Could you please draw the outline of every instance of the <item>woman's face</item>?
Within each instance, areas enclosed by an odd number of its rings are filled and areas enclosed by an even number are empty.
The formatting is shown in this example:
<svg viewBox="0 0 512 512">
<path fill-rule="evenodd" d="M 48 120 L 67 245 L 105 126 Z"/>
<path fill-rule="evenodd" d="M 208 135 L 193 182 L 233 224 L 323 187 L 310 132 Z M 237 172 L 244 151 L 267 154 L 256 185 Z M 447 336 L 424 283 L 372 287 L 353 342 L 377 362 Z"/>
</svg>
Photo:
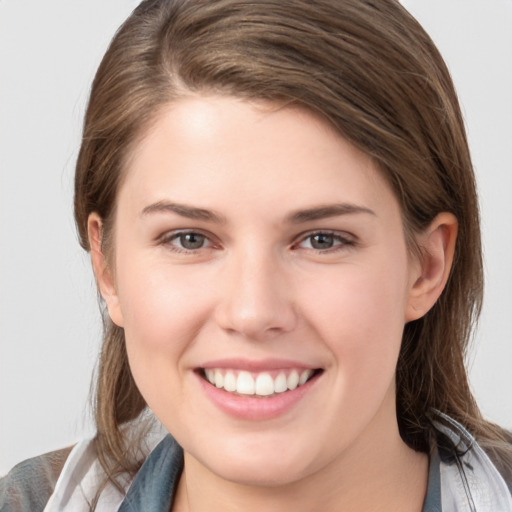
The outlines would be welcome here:
<svg viewBox="0 0 512 512">
<path fill-rule="evenodd" d="M 197 96 L 178 101 L 166 108 L 133 153 L 119 191 L 114 234 L 114 259 L 115 289 L 106 298 L 113 321 L 124 328 L 130 364 L 136 383 L 149 406 L 197 464 L 221 477 L 240 482 L 277 485 L 292 482 L 399 439 L 396 423 L 394 378 L 404 323 L 415 316 L 409 299 L 420 269 L 408 255 L 398 202 L 368 156 L 353 147 L 316 116 L 298 108 L 280 108 L 264 103 L 251 103 L 227 97 Z"/>
</svg>

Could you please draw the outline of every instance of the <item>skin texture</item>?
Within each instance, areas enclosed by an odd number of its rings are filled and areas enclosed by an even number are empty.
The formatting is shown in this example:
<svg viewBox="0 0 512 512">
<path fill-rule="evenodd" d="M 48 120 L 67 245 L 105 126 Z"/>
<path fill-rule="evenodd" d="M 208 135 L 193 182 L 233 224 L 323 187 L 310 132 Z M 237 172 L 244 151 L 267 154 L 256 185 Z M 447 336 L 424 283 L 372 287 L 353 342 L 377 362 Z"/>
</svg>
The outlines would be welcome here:
<svg viewBox="0 0 512 512">
<path fill-rule="evenodd" d="M 88 219 L 94 269 L 112 320 L 124 329 L 133 377 L 149 406 L 185 450 L 185 468 L 174 507 L 179 510 L 345 510 L 420 510 L 426 490 L 428 456 L 411 451 L 400 439 L 396 421 L 394 376 L 404 324 L 425 314 L 439 296 L 448 277 L 456 234 L 456 221 L 450 214 L 441 213 L 417 240 L 424 249 L 421 260 L 411 255 L 406 245 L 399 204 L 368 156 L 353 147 L 315 115 L 295 107 L 279 108 L 267 103 L 251 103 L 227 97 L 190 96 L 166 107 L 131 155 L 118 196 L 112 256 L 101 254 L 101 219 L 94 213 Z M 239 418 L 223 411 L 207 396 L 198 369 L 225 358 L 232 358 L 226 367 L 291 361 L 298 366 L 321 370 L 297 402 L 272 419 Z M 184 249 L 182 231 L 197 233 L 198 249 Z M 320 233 L 331 247 L 314 249 L 312 236 Z M 320 208 L 344 204 L 342 212 L 318 213 Z"/>
</svg>

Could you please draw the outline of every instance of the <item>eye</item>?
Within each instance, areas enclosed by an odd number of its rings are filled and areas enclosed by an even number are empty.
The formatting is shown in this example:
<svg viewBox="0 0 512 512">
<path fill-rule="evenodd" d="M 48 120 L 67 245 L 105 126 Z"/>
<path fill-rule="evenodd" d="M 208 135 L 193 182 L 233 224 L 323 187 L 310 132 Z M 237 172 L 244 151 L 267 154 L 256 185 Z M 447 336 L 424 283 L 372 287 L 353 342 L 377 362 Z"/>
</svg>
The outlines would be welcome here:
<svg viewBox="0 0 512 512">
<path fill-rule="evenodd" d="M 331 232 L 317 232 L 308 234 L 301 239 L 297 245 L 298 248 L 312 249 L 316 251 L 327 252 L 327 251 L 341 249 L 345 247 L 355 245 L 355 242 L 347 236 Z"/>
<path fill-rule="evenodd" d="M 319 234 L 312 235 L 307 238 L 312 248 L 321 250 L 324 249 L 328 249 L 333 247 L 335 243 L 334 235 L 321 233 Z"/>
<path fill-rule="evenodd" d="M 179 242 L 182 248 L 189 250 L 195 250 L 203 247 L 206 241 L 207 240 L 205 236 L 197 233 L 185 233 L 177 235 L 175 240 Z"/>
<path fill-rule="evenodd" d="M 207 236 L 201 233 L 193 231 L 182 231 L 168 234 L 161 239 L 161 243 L 167 246 L 172 250 L 176 252 L 193 252 L 205 248 L 213 246 L 213 244 Z"/>
</svg>

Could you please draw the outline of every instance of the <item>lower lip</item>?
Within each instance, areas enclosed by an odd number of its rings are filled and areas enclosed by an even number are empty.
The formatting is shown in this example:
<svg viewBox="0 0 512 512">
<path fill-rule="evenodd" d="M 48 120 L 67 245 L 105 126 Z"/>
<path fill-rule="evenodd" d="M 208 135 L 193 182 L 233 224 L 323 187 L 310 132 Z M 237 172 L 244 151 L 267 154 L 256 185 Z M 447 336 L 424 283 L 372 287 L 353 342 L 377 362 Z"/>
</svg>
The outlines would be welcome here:
<svg viewBox="0 0 512 512">
<path fill-rule="evenodd" d="M 220 409 L 229 415 L 240 419 L 256 421 L 260 421 L 273 419 L 285 414 L 304 398 L 315 384 L 320 375 L 316 375 L 307 382 L 293 390 L 284 392 L 271 397 L 256 398 L 254 395 L 236 395 L 216 387 L 208 382 L 202 376 L 197 375 L 201 385 L 208 398 Z"/>
</svg>

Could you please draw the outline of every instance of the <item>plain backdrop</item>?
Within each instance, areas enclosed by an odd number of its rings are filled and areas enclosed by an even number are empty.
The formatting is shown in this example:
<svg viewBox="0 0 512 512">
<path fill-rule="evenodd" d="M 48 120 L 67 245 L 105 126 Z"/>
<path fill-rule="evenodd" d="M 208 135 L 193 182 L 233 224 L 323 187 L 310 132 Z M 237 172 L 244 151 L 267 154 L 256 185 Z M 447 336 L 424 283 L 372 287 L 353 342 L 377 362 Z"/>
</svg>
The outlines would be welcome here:
<svg viewBox="0 0 512 512">
<path fill-rule="evenodd" d="M 106 46 L 120 23 L 138 3 L 133 0 L 0 0 L 0 475 L 22 459 L 65 446 L 93 432 L 88 405 L 89 387 L 98 349 L 101 330 L 95 289 L 88 258 L 78 246 L 72 215 L 73 170 L 89 86 Z M 404 0 L 404 4 L 422 23 L 438 45 L 451 70 L 461 98 L 480 189 L 487 279 L 485 307 L 470 362 L 472 387 L 485 415 L 495 421 L 512 428 L 512 43 L 512 0 Z"/>
</svg>

